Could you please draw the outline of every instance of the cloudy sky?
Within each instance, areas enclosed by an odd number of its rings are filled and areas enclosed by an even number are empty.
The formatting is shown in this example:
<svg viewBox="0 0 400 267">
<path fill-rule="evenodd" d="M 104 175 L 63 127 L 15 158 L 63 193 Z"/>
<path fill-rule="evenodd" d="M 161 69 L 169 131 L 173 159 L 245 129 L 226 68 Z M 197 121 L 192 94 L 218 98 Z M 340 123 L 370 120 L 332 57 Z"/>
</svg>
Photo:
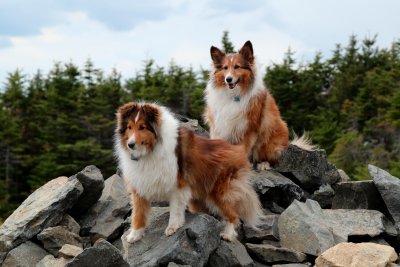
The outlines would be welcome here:
<svg viewBox="0 0 400 267">
<path fill-rule="evenodd" d="M 142 1 L 132 0 L 39 0 L 0 0 L 0 84 L 4 83 L 8 73 L 18 68 L 30 77 L 39 69 L 46 74 L 56 61 L 72 62 L 81 67 L 89 57 L 96 66 L 108 73 L 115 67 L 126 78 L 131 77 L 142 68 L 144 59 L 154 59 L 159 66 L 166 66 L 173 59 L 178 65 L 208 68 L 210 64 L 209 49 L 211 45 L 219 46 L 223 31 L 228 30 L 233 43 L 237 49 L 247 40 L 252 40 L 258 62 L 265 66 L 280 62 L 288 47 L 295 51 L 297 60 L 305 62 L 313 58 L 317 50 L 329 57 L 336 43 L 347 44 L 350 35 L 354 34 L 361 38 L 372 37 L 377 33 L 379 46 L 388 47 L 392 42 L 400 39 L 400 1 L 396 0 L 225 0 L 198 0 L 194 1 L 174 0 Z"/>
</svg>

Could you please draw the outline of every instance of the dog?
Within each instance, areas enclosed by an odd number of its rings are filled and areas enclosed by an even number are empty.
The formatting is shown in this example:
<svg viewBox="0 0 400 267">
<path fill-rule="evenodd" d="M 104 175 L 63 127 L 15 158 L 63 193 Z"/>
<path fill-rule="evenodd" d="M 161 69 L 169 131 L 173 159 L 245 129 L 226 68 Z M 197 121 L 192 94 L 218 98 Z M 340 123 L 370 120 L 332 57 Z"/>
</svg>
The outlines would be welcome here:
<svg viewBox="0 0 400 267">
<path fill-rule="evenodd" d="M 314 148 L 307 136 L 296 137 L 290 142 L 288 126 L 282 118 L 278 107 L 272 95 L 265 87 L 256 65 L 252 43 L 248 40 L 237 53 L 226 54 L 216 47 L 211 46 L 210 52 L 212 61 L 212 69 L 210 73 L 210 78 L 205 91 L 206 108 L 204 114 L 204 118 L 209 127 L 211 138 L 221 138 L 233 144 L 241 144 L 245 146 L 247 154 L 258 170 L 268 169 L 277 162 L 283 152 L 290 143 L 311 151 Z"/>
<path fill-rule="evenodd" d="M 165 107 L 154 104 L 138 103 L 131 102 L 119 107 L 117 114 L 117 125 L 115 133 L 115 152 L 121 170 L 131 195 L 132 209 L 131 229 L 126 239 L 131 243 L 141 239 L 144 234 L 151 201 L 169 201 L 170 207 L 169 223 L 164 233 L 168 236 L 173 234 L 185 223 L 185 210 L 188 205 L 191 212 L 211 212 L 221 216 L 225 222 L 225 226 L 221 233 L 223 240 L 233 241 L 237 235 L 235 229 L 240 218 L 248 225 L 256 227 L 262 215 L 260 202 L 256 193 L 250 184 L 251 167 L 243 146 L 232 145 L 225 141 L 220 139 L 211 140 L 197 135 L 189 129 L 180 127 L 178 121 L 170 111 Z"/>
</svg>

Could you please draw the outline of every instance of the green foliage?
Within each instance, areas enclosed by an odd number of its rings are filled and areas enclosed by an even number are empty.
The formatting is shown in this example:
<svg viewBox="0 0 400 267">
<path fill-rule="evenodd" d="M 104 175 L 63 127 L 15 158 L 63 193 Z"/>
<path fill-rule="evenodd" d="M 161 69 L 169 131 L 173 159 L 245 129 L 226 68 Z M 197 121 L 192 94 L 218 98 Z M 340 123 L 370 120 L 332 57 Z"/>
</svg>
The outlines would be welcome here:
<svg viewBox="0 0 400 267">
<path fill-rule="evenodd" d="M 229 37 L 229 33 L 228 31 L 224 31 L 223 33 L 222 42 L 222 48 L 225 53 L 233 53 L 235 52 L 233 44 L 230 40 Z"/>
<path fill-rule="evenodd" d="M 0 88 L 0 174 L 0 221 L 8 215 L 29 193 L 49 180 L 62 175 L 73 175 L 87 165 L 94 164 L 101 169 L 105 178 L 116 172 L 112 151 L 116 109 L 123 103 L 129 101 L 154 101 L 167 106 L 175 112 L 201 121 L 201 116 L 204 109 L 203 93 L 209 77 L 208 70 L 195 71 L 191 68 L 184 68 L 172 62 L 166 67 L 159 67 L 151 60 L 144 62 L 143 68 L 135 75 L 123 82 L 119 73 L 115 69 L 106 77 L 89 59 L 81 69 L 71 63 L 56 63 L 47 76 L 39 72 L 29 80 L 18 70 L 10 74 Z M 367 169 L 367 163 L 375 164 L 400 178 L 400 45 L 397 41 L 388 49 L 381 49 L 376 46 L 376 37 L 359 41 L 352 35 L 347 46 L 337 45 L 330 59 L 318 53 L 311 62 L 299 64 L 294 60 L 294 53 L 290 50 L 284 55 L 282 64 L 274 64 L 268 67 L 264 80 L 277 102 L 282 115 L 289 127 L 299 134 L 305 131 L 310 133 L 314 143 L 326 150 L 331 161 L 344 170 L 354 180 L 370 179 Z M 223 49 L 227 52 L 233 52 L 233 46 L 228 36 L 228 32 L 224 32 L 222 40 Z"/>
</svg>

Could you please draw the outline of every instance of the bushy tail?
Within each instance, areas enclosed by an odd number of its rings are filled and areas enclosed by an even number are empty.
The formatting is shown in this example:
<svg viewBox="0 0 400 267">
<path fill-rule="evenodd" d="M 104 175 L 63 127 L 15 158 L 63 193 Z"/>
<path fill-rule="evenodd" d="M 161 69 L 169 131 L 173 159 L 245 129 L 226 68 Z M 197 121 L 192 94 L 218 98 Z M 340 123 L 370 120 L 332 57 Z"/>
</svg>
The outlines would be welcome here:
<svg viewBox="0 0 400 267">
<path fill-rule="evenodd" d="M 305 150 L 312 151 L 318 148 L 317 146 L 312 144 L 311 138 L 305 133 L 302 136 L 298 137 L 293 131 L 292 136 L 293 134 L 293 140 L 289 143 Z"/>
<path fill-rule="evenodd" d="M 249 178 L 249 172 L 238 179 L 231 181 L 232 190 L 230 193 L 231 197 L 234 197 L 236 205 L 235 206 L 238 212 L 239 216 L 244 222 L 248 226 L 255 228 L 260 225 L 264 215 L 262 211 L 262 207 L 258 196 L 251 185 Z"/>
</svg>

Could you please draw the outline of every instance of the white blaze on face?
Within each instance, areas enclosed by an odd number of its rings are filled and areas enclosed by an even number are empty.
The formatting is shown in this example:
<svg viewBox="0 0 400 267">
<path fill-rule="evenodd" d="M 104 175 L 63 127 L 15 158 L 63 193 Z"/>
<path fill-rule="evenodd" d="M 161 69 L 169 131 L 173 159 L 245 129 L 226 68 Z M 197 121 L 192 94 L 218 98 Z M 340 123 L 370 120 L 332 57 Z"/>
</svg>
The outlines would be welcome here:
<svg viewBox="0 0 400 267">
<path fill-rule="evenodd" d="M 138 119 L 139 119 L 140 111 L 138 111 L 138 112 L 135 119 L 135 123 L 137 123 Z"/>
</svg>

